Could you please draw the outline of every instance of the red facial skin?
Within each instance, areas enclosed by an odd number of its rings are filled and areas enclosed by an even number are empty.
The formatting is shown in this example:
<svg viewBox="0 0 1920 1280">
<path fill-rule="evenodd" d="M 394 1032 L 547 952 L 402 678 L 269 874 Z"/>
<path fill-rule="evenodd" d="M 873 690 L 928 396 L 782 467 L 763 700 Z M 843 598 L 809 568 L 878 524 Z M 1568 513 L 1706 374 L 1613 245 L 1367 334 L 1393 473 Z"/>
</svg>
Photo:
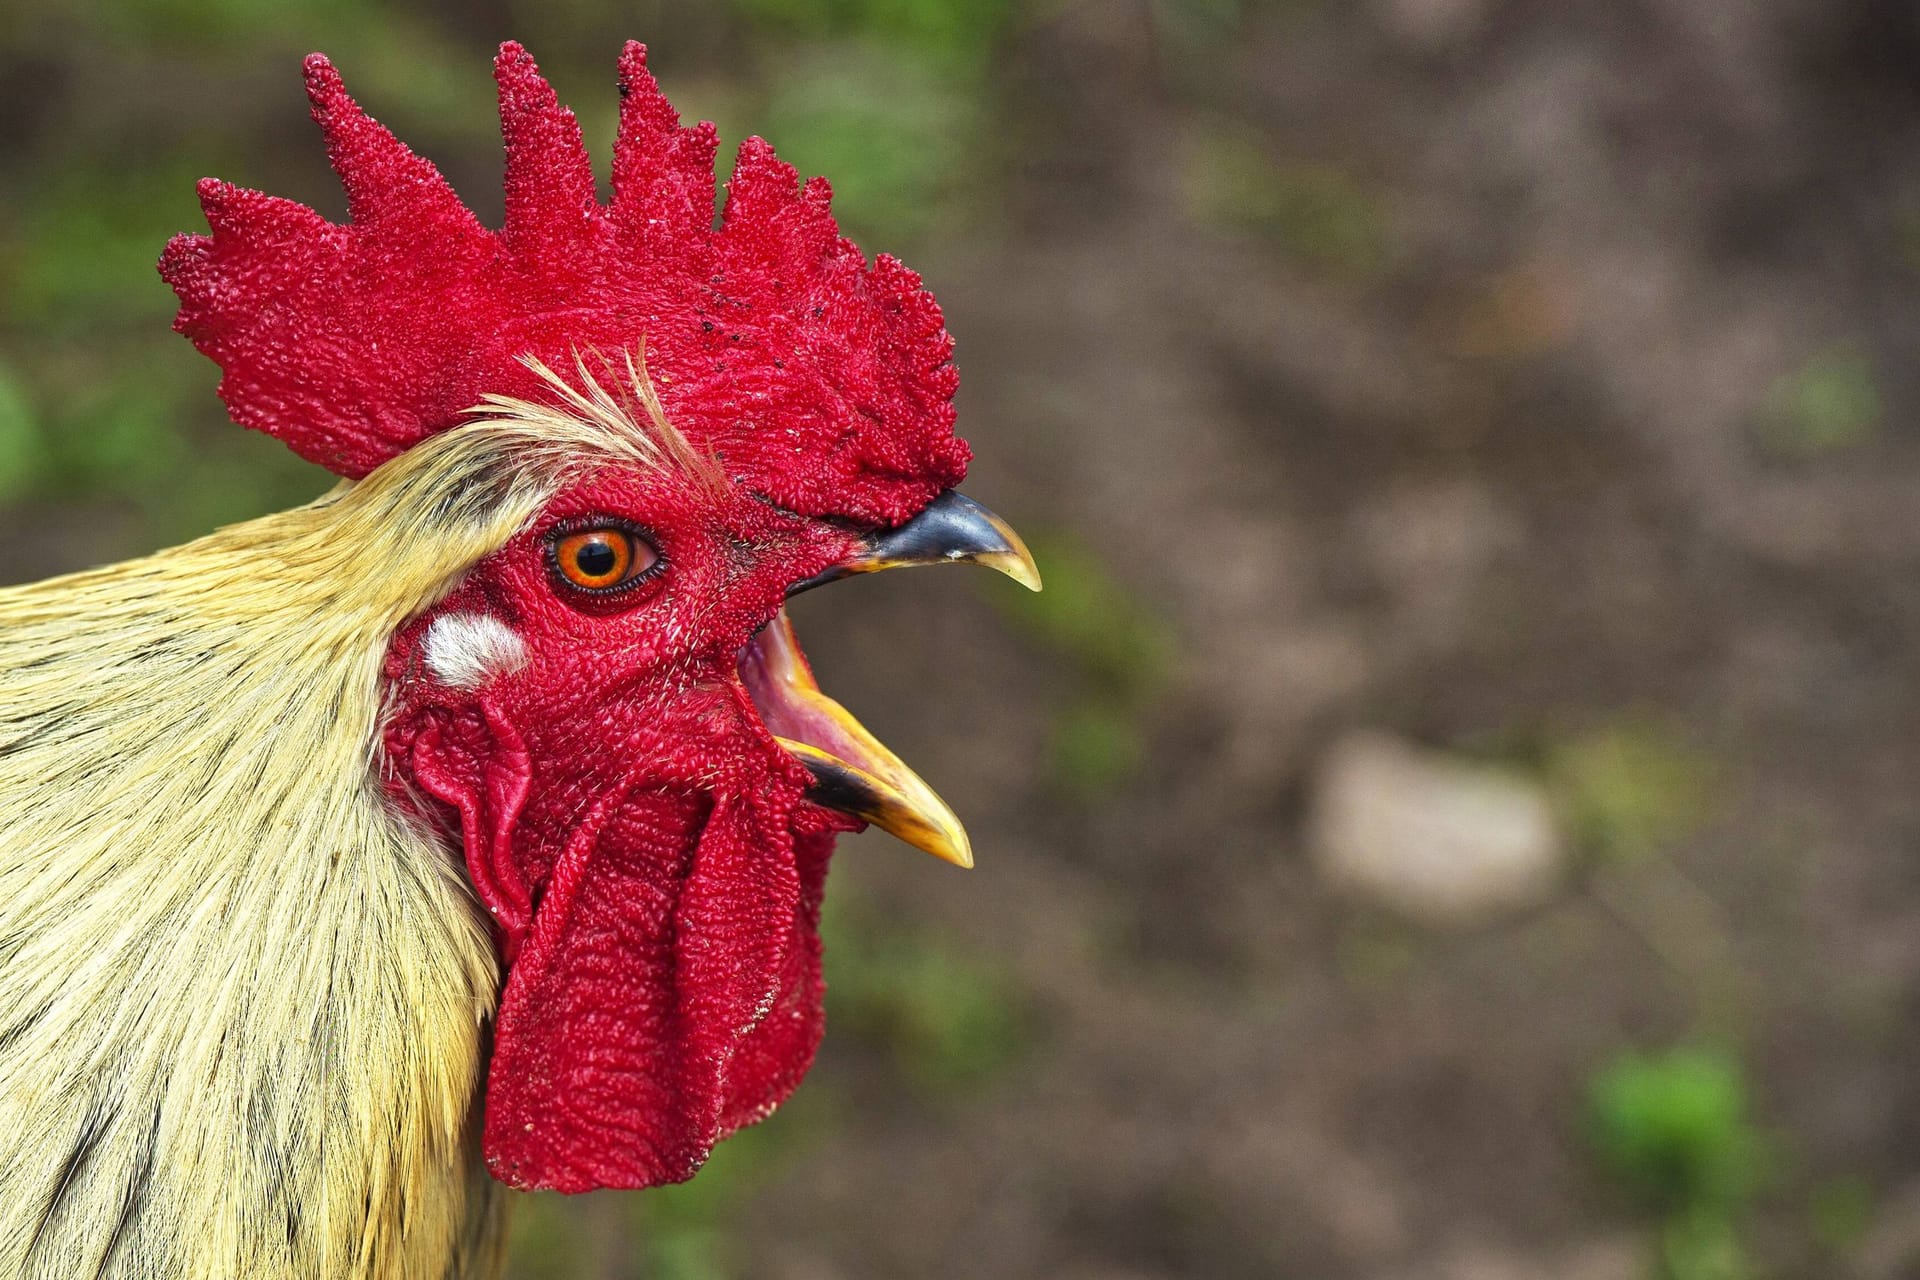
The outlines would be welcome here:
<svg viewBox="0 0 1920 1280">
<path fill-rule="evenodd" d="M 396 636 L 387 664 L 397 706 L 384 737 L 394 794 L 460 834 L 473 887 L 494 920 L 507 971 L 487 1089 L 483 1147 L 493 1175 L 517 1187 L 568 1191 L 653 1185 L 691 1177 L 720 1137 L 767 1114 L 805 1074 L 823 1029 L 818 910 L 834 834 L 860 824 L 803 799 L 811 776 L 768 735 L 736 675 L 737 654 L 780 607 L 787 586 L 850 554 L 855 538 L 840 525 L 789 515 L 735 487 L 719 494 L 674 471 L 603 474 L 561 493 L 528 531 L 476 567 L 455 594 Z M 547 557 L 550 533 L 601 516 L 646 530 L 661 562 L 632 588 L 611 597 L 582 593 L 556 576 Z M 434 616 L 487 613 L 523 637 L 530 661 L 469 691 L 443 685 L 425 665 L 421 645 Z"/>
</svg>

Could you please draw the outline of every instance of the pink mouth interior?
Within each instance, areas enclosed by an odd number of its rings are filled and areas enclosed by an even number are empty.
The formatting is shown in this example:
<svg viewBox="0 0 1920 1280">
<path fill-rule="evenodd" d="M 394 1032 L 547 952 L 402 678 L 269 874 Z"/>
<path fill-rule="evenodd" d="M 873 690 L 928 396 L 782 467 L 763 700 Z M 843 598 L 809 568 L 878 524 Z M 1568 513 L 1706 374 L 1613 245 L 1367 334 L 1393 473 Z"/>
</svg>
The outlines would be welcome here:
<svg viewBox="0 0 1920 1280">
<path fill-rule="evenodd" d="M 801 696 L 793 683 L 795 676 L 803 678 L 806 686 L 813 686 L 811 669 L 782 615 L 760 631 L 742 651 L 738 660 L 738 673 L 766 729 L 776 736 L 808 744 L 849 763 L 859 764 L 867 752 L 842 729 L 827 708 L 834 705 L 823 697 L 819 701 Z"/>
</svg>

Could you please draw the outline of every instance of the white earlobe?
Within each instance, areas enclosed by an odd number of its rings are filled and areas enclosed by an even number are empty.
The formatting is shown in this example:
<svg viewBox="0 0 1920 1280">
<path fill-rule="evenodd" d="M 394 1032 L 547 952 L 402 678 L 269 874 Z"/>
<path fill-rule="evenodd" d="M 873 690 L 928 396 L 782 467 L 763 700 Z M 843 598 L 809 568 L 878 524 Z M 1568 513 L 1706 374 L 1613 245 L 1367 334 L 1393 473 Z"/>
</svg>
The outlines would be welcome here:
<svg viewBox="0 0 1920 1280">
<path fill-rule="evenodd" d="M 424 643 L 424 661 L 437 679 L 450 687 L 473 691 L 495 677 L 518 671 L 530 660 L 525 641 L 507 625 L 487 614 L 456 613 L 438 616 L 429 624 Z"/>
</svg>

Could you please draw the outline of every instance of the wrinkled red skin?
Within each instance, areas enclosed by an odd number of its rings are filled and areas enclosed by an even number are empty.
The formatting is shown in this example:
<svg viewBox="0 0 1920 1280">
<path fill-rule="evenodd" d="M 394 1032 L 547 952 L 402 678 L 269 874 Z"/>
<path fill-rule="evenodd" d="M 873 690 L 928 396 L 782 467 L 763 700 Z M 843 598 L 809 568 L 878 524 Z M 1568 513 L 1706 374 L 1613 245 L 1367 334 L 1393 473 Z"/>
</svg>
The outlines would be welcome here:
<svg viewBox="0 0 1920 1280">
<path fill-rule="evenodd" d="M 384 739 L 395 792 L 460 834 L 474 890 L 493 918 L 508 974 L 498 1013 L 485 1112 L 484 1151 L 494 1176 L 517 1187 L 568 1191 L 653 1185 L 691 1177 L 720 1137 L 767 1114 L 801 1080 L 823 1032 L 818 913 L 833 835 L 859 824 L 803 800 L 809 776 L 768 734 L 736 676 L 737 653 L 780 607 L 786 586 L 849 554 L 854 538 L 837 525 L 795 517 L 736 489 L 719 496 L 672 472 L 604 474 L 561 494 L 530 530 L 477 567 L 450 598 L 396 636 L 387 664 L 397 703 Z M 547 532 L 579 516 L 615 516 L 649 531 L 662 560 L 647 580 L 616 598 L 584 596 L 554 579 L 546 559 Z M 508 624 L 529 646 L 527 666 L 468 692 L 439 684 L 421 655 L 426 628 L 442 613 L 486 613 Z"/>
</svg>

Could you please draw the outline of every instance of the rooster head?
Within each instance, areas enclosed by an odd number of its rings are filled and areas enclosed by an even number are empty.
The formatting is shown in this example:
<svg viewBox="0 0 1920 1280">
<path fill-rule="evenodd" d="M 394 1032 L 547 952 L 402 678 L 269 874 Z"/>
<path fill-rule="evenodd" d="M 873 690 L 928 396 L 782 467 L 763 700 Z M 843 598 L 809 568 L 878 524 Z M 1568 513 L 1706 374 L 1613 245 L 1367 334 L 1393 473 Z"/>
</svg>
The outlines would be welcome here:
<svg viewBox="0 0 1920 1280">
<path fill-rule="evenodd" d="M 836 228 L 824 179 L 803 183 L 759 138 L 743 143 L 716 223 L 713 125 L 682 126 L 632 43 L 621 57 L 611 202 L 601 203 L 578 127 L 521 47 L 507 43 L 495 63 L 506 160 L 504 228 L 484 228 L 432 167 L 360 110 L 324 57 L 306 62 L 311 105 L 348 196 L 349 222 L 337 226 L 300 204 L 207 179 L 199 189 L 212 234 L 176 237 L 160 266 L 182 301 L 176 327 L 223 367 L 221 393 L 234 418 L 351 480 L 470 418 L 586 423 L 605 431 L 607 454 L 574 470 L 542 511 L 391 638 L 381 761 L 390 801 L 458 835 L 474 895 L 491 917 L 505 971 L 484 1103 L 484 1154 L 494 1175 L 514 1186 L 572 1191 L 652 1185 L 691 1177 L 719 1138 L 768 1114 L 805 1074 L 823 1030 L 818 910 L 834 836 L 872 822 L 953 863 L 971 865 L 965 831 L 933 791 L 816 686 L 782 607 L 792 593 L 853 573 L 908 564 L 982 561 L 1038 589 L 1033 562 L 1009 527 L 955 491 L 970 455 L 953 430 L 956 376 L 940 311 L 915 274 L 885 255 L 870 263 Z"/>
</svg>

